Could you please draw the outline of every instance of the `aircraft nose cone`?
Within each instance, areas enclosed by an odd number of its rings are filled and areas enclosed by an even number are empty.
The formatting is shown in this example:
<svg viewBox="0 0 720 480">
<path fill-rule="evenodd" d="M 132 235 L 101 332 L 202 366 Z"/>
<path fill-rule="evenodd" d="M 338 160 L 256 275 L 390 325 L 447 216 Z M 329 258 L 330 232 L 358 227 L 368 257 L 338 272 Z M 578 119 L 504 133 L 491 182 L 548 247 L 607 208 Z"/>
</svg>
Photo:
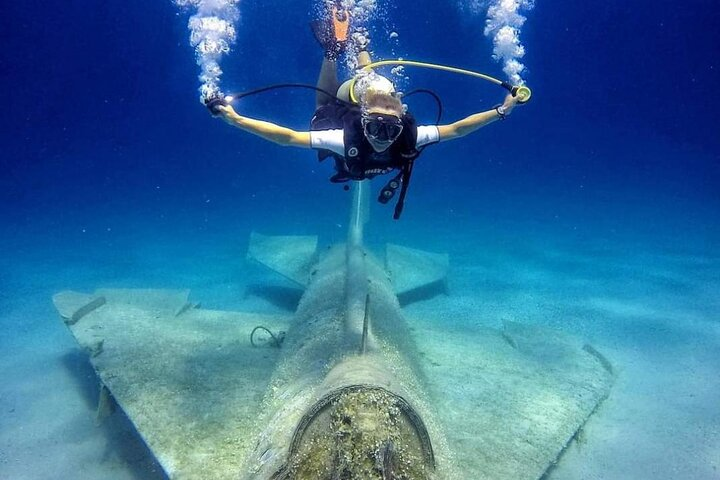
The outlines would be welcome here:
<svg viewBox="0 0 720 480">
<path fill-rule="evenodd" d="M 428 435 L 422 422 L 404 399 L 379 387 L 367 386 L 351 386 L 327 396 L 312 408 L 297 430 L 285 478 L 297 480 L 314 479 L 355 479 L 382 480 L 400 478 L 426 480 L 434 468 L 434 461 Z"/>
</svg>

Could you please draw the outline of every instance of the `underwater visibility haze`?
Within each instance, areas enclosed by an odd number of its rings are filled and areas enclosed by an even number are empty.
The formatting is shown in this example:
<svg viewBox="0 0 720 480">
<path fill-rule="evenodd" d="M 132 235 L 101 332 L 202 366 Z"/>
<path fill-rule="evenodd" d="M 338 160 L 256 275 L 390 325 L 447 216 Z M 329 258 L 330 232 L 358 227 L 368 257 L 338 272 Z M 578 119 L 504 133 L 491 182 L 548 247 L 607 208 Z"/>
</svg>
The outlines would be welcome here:
<svg viewBox="0 0 720 480">
<path fill-rule="evenodd" d="M 672 1 L 420 0 L 265 1 L 237 0 L 4 1 L 0 18 L 0 81 L 4 94 L 0 143 L 0 479 L 322 478 L 381 478 L 720 479 L 720 148 L 719 124 L 720 8 L 709 0 Z M 204 103 L 231 104 L 237 114 L 306 132 L 315 111 L 316 92 L 303 87 L 283 87 L 240 98 L 237 94 L 274 84 L 316 84 L 324 54 L 308 25 L 334 6 L 350 15 L 350 40 L 338 63 L 341 83 L 359 68 L 356 56 L 366 41 L 373 60 L 404 60 L 378 69 L 401 92 L 430 89 L 403 99 L 419 125 L 449 124 L 482 111 L 493 121 L 464 137 L 429 146 L 414 163 L 401 218 L 392 219 L 398 193 L 387 205 L 376 200 L 395 172 L 363 182 L 333 183 L 334 159 L 319 162 L 315 150 L 280 146 L 213 117 Z M 533 95 L 504 118 L 498 110 L 512 86 Z"/>
</svg>

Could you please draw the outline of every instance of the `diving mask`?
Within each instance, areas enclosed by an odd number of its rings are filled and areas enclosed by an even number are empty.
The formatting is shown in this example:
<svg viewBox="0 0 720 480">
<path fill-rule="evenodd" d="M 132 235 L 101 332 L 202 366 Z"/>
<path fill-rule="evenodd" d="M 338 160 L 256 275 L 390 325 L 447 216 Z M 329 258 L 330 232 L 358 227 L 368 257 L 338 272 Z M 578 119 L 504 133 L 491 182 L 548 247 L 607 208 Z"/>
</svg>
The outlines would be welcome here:
<svg viewBox="0 0 720 480">
<path fill-rule="evenodd" d="M 403 124 L 401 119 L 394 115 L 371 113 L 362 116 L 362 121 L 363 131 L 368 138 L 377 141 L 385 143 L 391 143 L 399 137 L 403 130 Z"/>
</svg>

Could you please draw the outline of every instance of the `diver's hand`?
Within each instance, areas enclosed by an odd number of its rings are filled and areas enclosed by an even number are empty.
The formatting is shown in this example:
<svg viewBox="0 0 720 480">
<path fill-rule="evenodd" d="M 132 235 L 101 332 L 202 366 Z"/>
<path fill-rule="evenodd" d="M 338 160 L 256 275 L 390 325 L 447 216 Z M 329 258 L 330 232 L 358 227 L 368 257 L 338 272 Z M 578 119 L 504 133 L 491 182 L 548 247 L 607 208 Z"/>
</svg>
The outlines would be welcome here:
<svg viewBox="0 0 720 480">
<path fill-rule="evenodd" d="M 234 109 L 231 105 L 225 105 L 227 106 L 222 106 L 218 107 L 218 109 L 221 113 L 220 115 L 224 118 L 226 118 L 233 115 L 238 116 L 237 112 Z"/>
<path fill-rule="evenodd" d="M 205 105 L 213 116 L 222 116 L 226 114 L 226 111 L 229 107 L 231 111 L 232 109 L 228 101 L 222 96 L 215 96 L 205 100 Z"/>
<path fill-rule="evenodd" d="M 227 121 L 230 117 L 239 115 L 237 113 L 231 105 L 227 104 L 228 105 L 219 105 L 216 109 L 215 117 L 221 118 Z"/>
<path fill-rule="evenodd" d="M 522 105 L 522 103 L 519 103 L 520 97 L 518 96 L 513 96 L 512 94 L 508 94 L 505 99 L 502 105 L 503 109 L 504 109 L 505 115 L 509 115 L 514 107 L 518 105 Z"/>
</svg>

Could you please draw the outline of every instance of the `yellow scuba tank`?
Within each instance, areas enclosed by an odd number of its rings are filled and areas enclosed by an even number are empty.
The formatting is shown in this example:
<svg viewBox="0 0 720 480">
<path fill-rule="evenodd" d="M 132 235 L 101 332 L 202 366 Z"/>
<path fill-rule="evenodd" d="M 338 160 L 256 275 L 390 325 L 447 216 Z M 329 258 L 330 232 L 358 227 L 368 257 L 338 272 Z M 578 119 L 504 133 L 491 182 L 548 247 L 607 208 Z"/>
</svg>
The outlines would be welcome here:
<svg viewBox="0 0 720 480">
<path fill-rule="evenodd" d="M 338 89 L 336 96 L 341 100 L 357 104 L 368 91 L 372 91 L 391 95 L 395 93 L 395 88 L 392 82 L 385 77 L 371 70 L 362 69 L 359 73 L 352 78 L 344 82 Z"/>
</svg>

